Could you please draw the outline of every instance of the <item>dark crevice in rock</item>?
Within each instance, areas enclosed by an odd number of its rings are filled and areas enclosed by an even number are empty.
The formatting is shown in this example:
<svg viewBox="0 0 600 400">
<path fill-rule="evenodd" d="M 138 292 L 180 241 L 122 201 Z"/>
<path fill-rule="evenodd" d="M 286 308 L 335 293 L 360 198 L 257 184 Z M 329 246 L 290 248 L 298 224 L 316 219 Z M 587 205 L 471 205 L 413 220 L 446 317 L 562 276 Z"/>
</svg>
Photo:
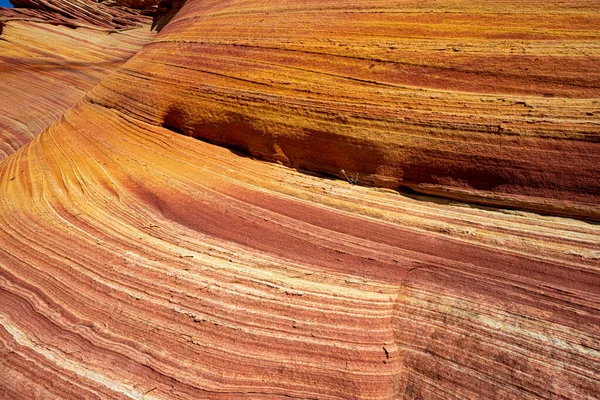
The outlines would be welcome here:
<svg viewBox="0 0 600 400">
<path fill-rule="evenodd" d="M 183 6 L 186 2 L 186 0 L 161 0 L 156 7 L 156 9 L 152 15 L 153 17 L 153 21 L 151 29 L 160 32 L 171 20 L 178 12 Z"/>
</svg>

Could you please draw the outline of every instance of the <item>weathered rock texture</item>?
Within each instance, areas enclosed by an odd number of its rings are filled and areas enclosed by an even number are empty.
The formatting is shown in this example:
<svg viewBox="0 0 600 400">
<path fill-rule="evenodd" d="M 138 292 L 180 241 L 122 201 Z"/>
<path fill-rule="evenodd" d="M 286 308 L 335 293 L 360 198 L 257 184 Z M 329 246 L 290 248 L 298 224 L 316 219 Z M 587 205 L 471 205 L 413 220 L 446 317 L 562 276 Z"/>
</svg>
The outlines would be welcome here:
<svg viewBox="0 0 600 400">
<path fill-rule="evenodd" d="M 338 168 L 378 184 L 403 185 L 456 197 L 597 217 L 598 176 L 594 78 L 598 16 L 588 3 L 506 2 L 211 1 L 189 0 L 156 39 L 42 133 L 0 165 L 0 398 L 238 399 L 242 398 L 375 399 L 593 399 L 600 393 L 600 225 L 576 219 L 451 202 L 418 195 L 402 196 L 389 189 L 365 187 L 301 173 L 277 163 L 266 163 L 177 132 L 199 137 L 294 166 L 339 174 Z M 507 180 L 502 186 L 480 187 L 495 176 Z M 412 162 L 419 167 L 410 180 L 405 170 Z M 509 54 L 512 46 L 525 48 L 525 55 Z M 545 62 L 526 61 L 530 51 Z M 501 124 L 503 132 L 483 127 Z"/>
<path fill-rule="evenodd" d="M 600 128 L 600 84 L 599 65 L 600 5 L 586 1 L 562 3 L 527 2 L 527 7 L 511 0 L 492 3 L 467 1 L 413 2 L 372 1 L 365 4 L 317 0 L 300 2 L 223 1 L 189 2 L 151 45 L 147 46 L 124 68 L 90 95 L 94 101 L 155 125 L 162 124 L 215 143 L 244 148 L 255 156 L 276 160 L 292 167 L 318 171 L 342 177 L 342 169 L 364 183 L 395 188 L 407 185 L 416 191 L 477 201 L 597 218 L 600 196 L 600 155 L 598 139 Z"/>
<path fill-rule="evenodd" d="M 0 92 L 0 160 L 11 154 L 53 122 L 110 72 L 119 67 L 154 36 L 148 27 L 152 21 L 151 17 L 138 15 L 140 11 L 120 9 L 121 19 L 130 18 L 123 22 L 116 22 L 117 17 L 112 15 L 109 21 L 104 21 L 108 14 L 100 12 L 100 6 L 90 1 L 72 2 L 28 2 L 14 1 L 15 6 L 27 5 L 32 8 L 0 9 L 0 81 L 2 85 Z M 81 16 L 73 10 L 85 9 L 87 14 Z M 104 7 L 114 12 L 118 9 Z"/>
<path fill-rule="evenodd" d="M 2 9 L 0 15 L 15 19 L 20 19 L 49 22 L 74 27 L 89 26 L 98 28 L 117 29 L 128 29 L 145 26 L 148 22 L 148 15 L 144 15 L 143 11 L 152 9 L 156 4 L 158 0 L 68 0 L 11 0 L 14 9 Z"/>
</svg>

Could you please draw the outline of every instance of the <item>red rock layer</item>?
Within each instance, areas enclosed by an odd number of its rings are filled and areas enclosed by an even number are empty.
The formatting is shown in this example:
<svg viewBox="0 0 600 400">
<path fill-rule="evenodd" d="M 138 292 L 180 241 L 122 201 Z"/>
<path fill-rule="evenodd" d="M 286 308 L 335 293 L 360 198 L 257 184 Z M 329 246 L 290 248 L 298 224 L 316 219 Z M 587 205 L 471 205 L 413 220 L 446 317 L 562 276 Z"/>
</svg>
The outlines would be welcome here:
<svg viewBox="0 0 600 400">
<path fill-rule="evenodd" d="M 284 98 L 266 97 L 260 115 L 251 103 L 259 97 L 246 80 L 218 75 L 182 42 L 173 58 L 190 57 L 190 62 L 173 68 L 156 49 L 185 19 L 186 12 L 207 6 L 233 22 L 243 20 L 227 7 L 254 5 L 245 17 L 250 22 L 260 3 L 189 1 L 155 41 L 45 131 L 0 164 L 0 397 L 15 399 L 95 398 L 174 399 L 262 398 L 343 399 L 588 399 L 600 392 L 600 225 L 580 220 L 450 202 L 419 195 L 404 196 L 387 189 L 365 187 L 304 174 L 274 163 L 267 163 L 173 132 L 206 108 L 216 122 L 237 95 L 239 113 L 276 120 L 283 126 L 317 124 L 318 98 L 307 97 L 288 113 L 274 114 Z M 367 122 L 365 116 L 343 120 L 342 139 L 324 150 L 343 156 L 357 140 L 347 133 Z M 292 5 L 284 0 L 264 9 L 286 6 L 288 17 L 277 29 L 291 33 L 307 2 Z M 322 107 L 342 106 L 326 96 L 341 96 L 342 89 L 321 72 Z M 215 125 L 202 128 L 234 139 L 240 120 L 224 120 L 220 132 Z M 315 85 L 300 68 L 287 76 L 293 88 Z M 553 98 L 546 103 L 567 122 L 575 112 Z M 231 74 L 253 73 L 252 68 L 238 69 L 246 58 L 230 57 Z M 531 142 L 546 140 L 542 122 L 531 125 Z M 482 102 L 480 113 L 462 115 L 464 127 L 478 115 L 496 114 Z M 162 116 L 159 109 L 177 96 L 186 101 Z M 472 96 L 464 92 L 441 91 L 445 100 Z M 372 112 L 370 134 L 387 117 Z M 338 2 L 338 9 L 353 10 L 359 2 Z M 453 2 L 456 11 L 471 10 L 472 3 Z M 211 68 L 229 68 L 219 55 Z M 277 61 L 270 79 L 281 79 Z M 563 207 L 582 211 L 584 202 Z M 559 2 L 554 15 L 568 14 Z M 345 14 L 332 13 L 331 25 Z M 421 92 L 407 88 L 407 99 Z M 391 101 L 382 90 L 381 104 Z M 347 30 L 348 40 L 361 34 Z M 211 45 L 202 54 L 211 60 Z M 260 136 L 264 131 L 256 127 L 250 133 Z M 535 9 L 544 11 L 544 3 L 535 3 Z M 349 100 L 361 92 L 346 92 Z M 572 104 L 588 104 L 581 97 Z M 555 137 L 557 145 L 568 141 Z"/>
<path fill-rule="evenodd" d="M 56 120 L 60 115 L 79 101 L 87 91 L 100 82 L 102 78 L 119 67 L 154 36 L 150 29 L 150 17 L 137 18 L 138 23 L 145 22 L 145 27 L 114 32 L 114 21 L 109 21 L 108 25 L 76 18 L 36 9 L 0 9 L 0 61 L 0 79 L 2 86 L 0 93 L 0 160 L 11 154 Z M 81 7 L 74 2 L 70 2 L 71 7 Z M 95 18 L 103 18 L 105 14 L 99 13 Z M 75 30 L 64 25 L 81 27 Z"/>
<path fill-rule="evenodd" d="M 600 228 L 595 225 L 568 219 L 443 204 L 300 174 L 284 167 L 253 160 L 90 103 L 82 103 L 0 166 L 0 233 L 4 252 L 0 254 L 1 389 L 12 398 L 180 398 L 390 398 L 453 399 L 593 398 L 600 390 L 599 352 Z"/>
<path fill-rule="evenodd" d="M 598 219 L 600 180 L 598 136 L 600 123 L 599 37 L 600 11 L 598 4 L 585 1 L 558 3 L 502 1 L 496 2 L 395 2 L 379 0 L 366 3 L 330 1 L 282 1 L 276 2 L 254 1 L 189 1 L 152 44 L 144 48 L 127 66 L 91 94 L 95 101 L 156 125 L 164 125 L 188 135 L 243 149 L 258 157 L 278 161 L 295 168 L 317 171 L 344 178 L 344 173 L 364 183 L 395 188 L 407 186 L 420 192 L 467 200 Z"/>
</svg>

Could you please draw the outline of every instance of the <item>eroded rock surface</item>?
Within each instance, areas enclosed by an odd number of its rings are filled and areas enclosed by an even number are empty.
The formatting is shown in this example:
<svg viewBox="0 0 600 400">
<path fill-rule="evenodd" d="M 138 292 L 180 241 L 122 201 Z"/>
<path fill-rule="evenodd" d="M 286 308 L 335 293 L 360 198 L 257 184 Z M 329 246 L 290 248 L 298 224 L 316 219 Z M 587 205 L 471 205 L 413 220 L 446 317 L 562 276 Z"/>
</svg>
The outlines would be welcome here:
<svg viewBox="0 0 600 400">
<path fill-rule="evenodd" d="M 106 7 L 87 0 L 76 2 L 14 1 L 14 6 L 27 8 L 0 9 L 0 79 L 2 86 L 0 93 L 0 160 L 11 154 L 30 140 L 76 103 L 105 76 L 121 65 L 154 37 L 149 27 L 152 22 L 151 16 L 142 16 L 139 11 L 123 7 Z"/>
<path fill-rule="evenodd" d="M 387 399 L 589 399 L 600 394 L 600 225 L 581 219 L 488 207 L 377 188 L 300 173 L 288 165 L 339 175 L 337 168 L 364 182 L 401 184 L 451 197 L 533 208 L 580 217 L 597 215 L 597 164 L 596 141 L 594 62 L 597 14 L 590 3 L 442 2 L 372 2 L 212 1 L 188 0 L 157 37 L 61 118 L 0 165 L 0 398 L 216 399 L 220 398 Z M 527 50 L 557 64 L 566 53 L 563 71 L 527 61 Z M 408 164 L 403 157 L 421 166 L 413 181 L 399 174 Z M 548 73 L 517 74 L 522 66 L 548 69 Z M 497 175 L 513 183 L 495 186 L 485 177 Z M 482 176 L 459 175 L 459 165 L 479 171 Z M 491 121 L 501 121 L 502 132 L 481 128 Z M 508 77 L 492 70 L 495 53 Z M 526 57 L 509 53 L 516 44 L 524 45 Z M 245 151 L 289 166 L 243 156 Z M 433 184 L 421 177 L 429 175 L 446 179 Z M 419 60 L 423 73 L 408 74 Z M 574 54 L 584 47 L 590 54 Z"/>
<path fill-rule="evenodd" d="M 158 3 L 158 0 L 96 0 L 10 0 L 14 8 L 0 10 L 0 18 L 17 19 L 22 19 L 30 21 L 43 21 L 73 27 L 90 26 L 98 28 L 115 29 L 128 29 L 145 26 L 148 22 L 148 14 L 141 11 L 150 10 Z"/>
<path fill-rule="evenodd" d="M 523 207 L 541 211 L 598 219 L 600 185 L 598 136 L 600 124 L 600 90 L 598 41 L 600 24 L 598 4 L 583 1 L 559 5 L 536 2 L 525 8 L 513 1 L 495 2 L 392 2 L 380 0 L 364 4 L 321 1 L 268 3 L 260 1 L 228 2 L 189 2 L 152 43 L 144 48 L 129 64 L 90 95 L 93 100 L 149 123 L 166 126 L 218 144 L 240 147 L 261 158 L 279 161 L 289 166 L 344 177 L 342 170 L 364 183 L 394 188 L 406 186 L 421 192 L 496 205 Z"/>
</svg>

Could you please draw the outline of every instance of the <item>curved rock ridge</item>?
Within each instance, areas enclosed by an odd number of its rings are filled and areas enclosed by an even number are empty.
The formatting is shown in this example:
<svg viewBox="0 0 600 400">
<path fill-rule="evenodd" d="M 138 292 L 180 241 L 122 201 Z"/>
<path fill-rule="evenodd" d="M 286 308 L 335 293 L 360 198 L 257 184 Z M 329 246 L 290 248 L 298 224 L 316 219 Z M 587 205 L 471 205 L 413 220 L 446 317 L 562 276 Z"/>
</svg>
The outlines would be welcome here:
<svg viewBox="0 0 600 400">
<path fill-rule="evenodd" d="M 103 78 L 121 65 L 153 37 L 148 26 L 116 34 L 91 30 L 85 28 L 74 30 L 60 26 L 22 21 L 10 21 L 5 26 L 0 43 L 0 80 L 4 88 L 0 91 L 0 160 L 11 154 L 47 127 L 78 101 Z"/>
<path fill-rule="evenodd" d="M 79 101 L 86 92 L 99 83 L 101 79 L 121 65 L 154 37 L 154 33 L 150 32 L 151 17 L 137 18 L 138 22 L 143 22 L 146 26 L 114 32 L 114 21 L 106 21 L 106 25 L 97 22 L 107 15 L 97 14 L 91 23 L 74 15 L 68 18 L 60 14 L 33 9 L 0 9 L 0 79 L 2 86 L 0 93 L 0 160 L 11 154 L 56 120 L 60 115 Z M 33 7 L 35 3 L 14 2 L 16 6 L 25 5 Z M 76 2 L 69 2 L 73 7 L 77 6 Z M 80 26 L 72 30 L 67 26 Z"/>
<path fill-rule="evenodd" d="M 520 39 L 557 61 L 560 47 L 568 54 L 585 42 L 594 53 L 595 15 L 589 2 L 430 2 L 431 14 L 422 2 L 236 1 L 189 0 L 151 42 L 34 139 L 0 163 L 0 398 L 24 399 L 595 399 L 600 391 L 600 225 L 586 220 L 491 207 L 361 185 L 299 172 L 290 166 L 338 174 L 383 185 L 390 182 L 394 140 L 407 140 L 401 150 L 451 177 L 458 153 L 484 175 L 511 137 L 514 163 L 537 160 L 515 188 L 473 188 L 473 179 L 436 185 L 406 180 L 396 183 L 449 196 L 549 210 L 580 216 L 596 216 L 594 181 L 598 164 L 581 165 L 586 156 L 594 162 L 595 131 L 593 86 L 568 86 L 546 77 L 534 85 L 556 84 L 554 97 L 538 96 L 510 73 L 514 86 L 502 86 L 492 73 L 486 93 L 478 93 L 475 80 L 448 79 L 448 87 L 435 88 L 428 80 L 387 86 L 367 81 L 359 65 L 363 52 L 385 39 L 404 43 L 404 57 L 423 57 L 445 41 L 441 31 L 474 44 L 464 61 L 466 69 L 488 45 L 493 31 L 514 45 L 515 35 L 544 24 L 544 38 Z M 503 117 L 530 130 L 502 134 L 473 129 L 482 119 Z M 552 187 L 577 188 L 576 172 L 566 174 L 563 183 L 549 179 L 566 165 L 591 182 L 586 196 L 574 190 L 566 200 Z M 594 60 L 582 54 L 580 69 L 569 67 L 555 76 L 595 80 L 584 73 Z M 387 63 L 371 67 L 378 80 L 407 79 L 403 72 L 382 72 Z M 522 100 L 544 106 L 545 117 L 524 115 Z M 531 195 L 533 167 L 538 168 L 547 191 Z M 509 71 L 522 61 L 508 53 L 504 55 Z M 353 45 L 316 44 L 317 39 L 343 40 Z M 551 143 L 555 164 L 542 164 Z M 247 152 L 282 163 L 268 163 L 246 156 Z M 446 157 L 433 164 L 428 148 Z M 481 56 L 479 66 L 484 72 L 489 58 Z M 454 50 L 445 62 L 459 62 Z M 359 148 L 365 153 L 349 167 Z M 395 130 L 403 117 L 406 130 Z M 490 151 L 477 153 L 488 142 Z"/>
<path fill-rule="evenodd" d="M 600 226 L 575 220 L 446 204 L 303 174 L 276 164 L 264 163 L 134 119 L 118 111 L 84 101 L 0 165 L 0 236 L 3 247 L 0 260 L 0 394 L 9 398 L 154 398 L 158 399 L 241 398 L 320 398 L 508 399 L 593 398 L 600 391 L 599 348 Z"/>
<path fill-rule="evenodd" d="M 358 179 L 359 183 L 395 188 L 409 187 L 415 191 L 470 201 L 597 219 L 600 197 L 599 138 L 600 120 L 599 40 L 600 10 L 596 3 L 585 1 L 557 3 L 503 1 L 495 2 L 397 2 L 379 0 L 366 3 L 329 1 L 282 1 L 276 2 L 252 1 L 189 1 L 157 38 L 122 69 L 90 94 L 92 100 L 144 121 L 216 143 L 241 148 L 255 156 L 302 169 Z"/>
</svg>

